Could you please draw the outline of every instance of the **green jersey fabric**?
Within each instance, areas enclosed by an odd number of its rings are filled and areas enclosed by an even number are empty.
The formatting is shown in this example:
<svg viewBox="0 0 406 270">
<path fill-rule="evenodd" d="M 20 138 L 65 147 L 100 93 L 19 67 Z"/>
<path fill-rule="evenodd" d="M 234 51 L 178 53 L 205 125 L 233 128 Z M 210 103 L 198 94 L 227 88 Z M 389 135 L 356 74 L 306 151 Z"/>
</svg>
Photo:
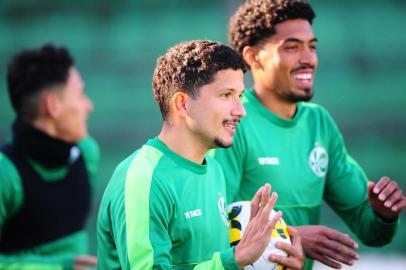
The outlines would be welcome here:
<svg viewBox="0 0 406 270">
<path fill-rule="evenodd" d="M 18 253 L 5 255 L 0 253 L 0 269 L 13 269 L 25 270 L 38 269 L 53 270 L 72 269 L 74 256 L 83 255 L 88 253 L 88 236 L 86 231 L 80 231 L 52 242 L 41 245 L 31 249 L 18 252 Z M 23 203 L 24 197 L 22 185 L 19 173 L 13 164 L 4 154 L 0 152 L 0 232 L 3 225 L 7 219 L 19 210 Z M 93 180 L 97 169 L 100 155 L 98 146 L 96 142 L 93 138 L 89 137 L 80 141 L 77 145 L 80 152 L 84 159 L 86 167 L 91 179 Z M 55 181 L 68 173 L 68 168 L 64 167 L 50 170 L 30 159 L 30 163 L 38 174 L 46 181 Z"/>
<path fill-rule="evenodd" d="M 367 179 L 365 174 L 358 164 L 349 156 L 345 147 L 342 136 L 333 120 L 326 110 L 318 105 L 310 103 L 298 103 L 295 117 L 289 120 L 278 117 L 263 106 L 252 91 L 247 91 L 243 100 L 247 113 L 247 117 L 242 119 L 235 136 L 233 146 L 228 149 L 216 149 L 214 155 L 223 167 L 227 185 L 227 201 L 251 200 L 258 188 L 266 183 L 270 183 L 273 191 L 277 192 L 279 197 L 274 208 L 283 211 L 283 217 L 287 224 L 295 226 L 319 224 L 320 209 L 324 199 L 344 220 L 353 232 L 367 245 L 380 246 L 390 242 L 395 232 L 397 222 L 388 224 L 375 216 L 367 201 Z"/>
<path fill-rule="evenodd" d="M 150 141 L 118 165 L 104 193 L 99 211 L 97 227 L 98 245 L 98 269 L 137 269 L 141 270 L 150 269 L 239 269 L 233 254 L 233 249 L 229 247 L 229 232 L 225 206 L 225 187 L 224 176 L 220 166 L 215 160 L 209 157 L 205 159 L 205 165 L 195 163 L 178 155 L 172 151 L 156 137 Z"/>
</svg>

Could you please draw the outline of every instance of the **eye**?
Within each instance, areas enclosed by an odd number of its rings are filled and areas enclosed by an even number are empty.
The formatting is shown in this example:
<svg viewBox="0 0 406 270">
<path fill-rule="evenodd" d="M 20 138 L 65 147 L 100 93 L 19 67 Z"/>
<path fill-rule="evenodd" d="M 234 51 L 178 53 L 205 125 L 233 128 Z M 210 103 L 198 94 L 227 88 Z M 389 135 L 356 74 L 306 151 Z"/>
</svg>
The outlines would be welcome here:
<svg viewBox="0 0 406 270">
<path fill-rule="evenodd" d="M 317 49 L 317 48 L 316 44 L 313 44 L 309 46 L 312 51 L 313 49 L 313 51 Z"/>
<path fill-rule="evenodd" d="M 227 98 L 229 98 L 231 96 L 231 92 L 226 92 L 228 93 L 224 93 L 220 96 Z"/>
<path fill-rule="evenodd" d="M 285 48 L 285 50 L 290 52 L 297 51 L 299 47 L 298 45 L 287 45 Z"/>
</svg>

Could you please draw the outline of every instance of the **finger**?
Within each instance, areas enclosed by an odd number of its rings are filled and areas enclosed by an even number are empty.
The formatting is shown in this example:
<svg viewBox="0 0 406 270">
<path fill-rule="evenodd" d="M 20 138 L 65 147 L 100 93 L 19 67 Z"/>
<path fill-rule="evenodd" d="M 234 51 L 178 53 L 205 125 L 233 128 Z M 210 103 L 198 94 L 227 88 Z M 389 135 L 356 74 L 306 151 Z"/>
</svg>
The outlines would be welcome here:
<svg viewBox="0 0 406 270">
<path fill-rule="evenodd" d="M 303 255 L 301 251 L 302 250 L 299 250 L 292 244 L 287 243 L 278 241 L 278 242 L 275 243 L 275 247 L 286 252 L 288 256 L 290 256 L 298 259 L 299 260 L 303 259 Z"/>
<path fill-rule="evenodd" d="M 375 183 L 371 181 L 368 181 L 368 186 L 367 184 L 368 190 L 368 194 L 372 195 L 374 194 L 373 190 L 375 186 Z"/>
<path fill-rule="evenodd" d="M 384 176 L 384 178 L 383 176 L 375 186 L 372 193 L 377 194 L 389 183 L 390 179 L 389 177 Z"/>
<path fill-rule="evenodd" d="M 260 187 L 256 193 L 251 201 L 251 205 L 250 220 L 257 215 L 261 198 L 261 194 L 262 194 L 263 187 Z"/>
<path fill-rule="evenodd" d="M 269 220 L 270 214 L 278 197 L 278 195 L 276 192 L 272 192 L 271 196 L 266 205 L 264 205 L 263 210 L 261 214 L 261 219 L 264 224 Z M 277 223 L 277 220 L 276 221 Z"/>
<path fill-rule="evenodd" d="M 270 195 L 271 187 L 269 183 L 266 183 L 263 187 L 263 192 L 262 190 L 261 198 L 260 207 L 265 207 L 265 206 L 268 202 L 270 198 Z"/>
<path fill-rule="evenodd" d="M 386 208 L 390 208 L 397 203 L 403 199 L 403 195 L 401 190 L 399 188 L 395 190 L 394 190 L 392 194 L 390 194 L 386 200 L 385 199 L 384 205 Z"/>
<path fill-rule="evenodd" d="M 271 261 L 282 265 L 288 268 L 295 269 L 302 269 L 303 265 L 302 261 L 294 257 L 289 257 L 273 254 L 269 254 L 271 255 L 267 258 Z"/>
<path fill-rule="evenodd" d="M 292 245 L 294 248 L 298 250 L 302 253 L 303 253 L 303 251 L 301 243 L 301 239 L 298 232 L 294 227 L 290 226 L 287 227 L 289 235 L 291 239 Z"/>
<path fill-rule="evenodd" d="M 309 256 L 316 260 L 332 268 L 339 269 L 341 269 L 341 264 L 338 263 L 320 254 L 317 253 L 308 254 L 311 255 Z"/>
<path fill-rule="evenodd" d="M 263 221 L 266 225 L 265 230 L 264 230 L 271 238 L 272 232 L 275 226 L 278 221 L 282 216 L 282 212 L 281 211 L 277 211 L 274 216 L 270 219 L 269 218 L 269 214 L 270 214 L 269 212 L 267 216 L 268 218 L 264 220 Z M 266 209 L 264 209 L 264 212 L 268 210 Z"/>
<path fill-rule="evenodd" d="M 395 190 L 400 189 L 395 181 L 390 181 L 379 193 L 378 198 L 380 201 L 385 202 L 391 195 Z"/>
<path fill-rule="evenodd" d="M 343 256 L 352 260 L 356 260 L 359 259 L 359 254 L 352 249 L 337 243 L 338 242 L 330 241 L 326 241 L 328 242 L 324 242 L 322 246 L 320 246 L 320 249 L 330 250 L 333 254 L 336 254 L 340 256 Z"/>
<path fill-rule="evenodd" d="M 336 252 L 335 250 L 330 249 L 322 247 L 320 247 L 319 251 L 323 256 L 336 261 L 340 263 L 343 263 L 350 266 L 354 264 L 354 259 L 344 256 L 343 253 Z"/>
<path fill-rule="evenodd" d="M 395 203 L 396 204 L 391 207 L 391 210 L 397 213 L 400 213 L 406 206 L 406 199 L 403 195 L 402 197 L 403 198 L 399 201 Z"/>
<path fill-rule="evenodd" d="M 356 249 L 359 247 L 358 243 L 349 237 L 349 235 L 341 233 L 341 232 L 329 228 L 325 228 L 325 233 L 328 238 L 334 241 L 325 242 L 327 243 L 331 243 L 333 246 L 345 248 L 342 245 L 346 246 L 352 249 Z"/>
</svg>

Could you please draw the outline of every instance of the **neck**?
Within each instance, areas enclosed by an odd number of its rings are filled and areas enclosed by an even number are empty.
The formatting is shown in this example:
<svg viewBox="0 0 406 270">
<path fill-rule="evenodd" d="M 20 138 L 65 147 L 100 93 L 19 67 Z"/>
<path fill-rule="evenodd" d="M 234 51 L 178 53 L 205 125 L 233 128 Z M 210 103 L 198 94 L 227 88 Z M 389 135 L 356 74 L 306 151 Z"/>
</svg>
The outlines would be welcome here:
<svg viewBox="0 0 406 270">
<path fill-rule="evenodd" d="M 41 129 L 37 128 L 31 124 L 29 124 L 17 119 L 13 125 L 13 145 L 19 152 L 47 168 L 54 168 L 67 165 L 70 161 L 70 156 L 72 148 L 75 144 L 70 144 L 56 138 L 50 136 Z"/>
<path fill-rule="evenodd" d="M 55 127 L 52 123 L 52 122 L 47 120 L 40 117 L 37 117 L 31 124 L 32 126 L 37 129 L 40 130 L 49 136 L 55 138 L 57 138 L 57 132 Z"/>
<path fill-rule="evenodd" d="M 266 89 L 260 85 L 254 83 L 254 90 L 257 97 L 262 104 L 270 111 L 276 115 L 282 118 L 288 119 L 292 119 L 296 113 L 297 105 L 298 104 L 290 102 L 282 99 L 276 94 L 276 89 Z"/>
<path fill-rule="evenodd" d="M 179 155 L 196 163 L 201 164 L 203 163 L 205 154 L 209 149 L 200 142 L 190 134 L 184 126 L 177 126 L 171 125 L 165 122 L 161 131 L 158 137 L 171 150 Z"/>
</svg>

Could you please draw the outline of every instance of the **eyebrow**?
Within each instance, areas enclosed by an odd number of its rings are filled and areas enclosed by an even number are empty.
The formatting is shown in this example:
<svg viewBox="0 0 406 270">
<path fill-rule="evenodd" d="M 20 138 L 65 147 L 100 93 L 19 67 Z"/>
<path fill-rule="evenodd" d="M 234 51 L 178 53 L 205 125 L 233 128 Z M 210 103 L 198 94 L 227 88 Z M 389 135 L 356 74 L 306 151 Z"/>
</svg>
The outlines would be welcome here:
<svg viewBox="0 0 406 270">
<path fill-rule="evenodd" d="M 283 43 L 293 42 L 304 43 L 304 41 L 300 39 L 291 37 L 286 39 L 285 39 Z M 309 41 L 310 42 L 316 42 L 319 40 L 316 38 L 314 38 Z"/>
</svg>

